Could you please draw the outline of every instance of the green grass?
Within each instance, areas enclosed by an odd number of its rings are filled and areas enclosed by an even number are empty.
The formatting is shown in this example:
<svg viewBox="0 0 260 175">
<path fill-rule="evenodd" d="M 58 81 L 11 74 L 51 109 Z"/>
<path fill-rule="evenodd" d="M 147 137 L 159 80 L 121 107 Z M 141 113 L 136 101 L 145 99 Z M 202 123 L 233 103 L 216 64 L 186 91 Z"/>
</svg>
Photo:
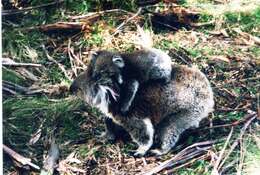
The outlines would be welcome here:
<svg viewBox="0 0 260 175">
<path fill-rule="evenodd" d="M 48 148 L 46 144 L 49 139 L 54 136 L 57 144 L 59 145 L 61 154 L 60 158 L 65 157 L 73 151 L 69 143 L 83 138 L 88 139 L 88 133 L 83 132 L 79 126 L 85 121 L 86 117 L 79 114 L 80 111 L 84 105 L 81 101 L 73 99 L 62 99 L 53 101 L 44 96 L 30 97 L 17 96 L 13 98 L 9 98 L 3 102 L 3 142 L 19 153 L 27 157 L 32 158 L 37 165 L 42 166 L 43 160 L 42 154 L 43 156 Z M 30 146 L 29 142 L 32 137 L 40 128 L 41 130 L 41 134 L 39 140 L 34 144 Z M 4 159 L 4 166 L 6 170 L 11 167 L 5 156 Z"/>
<path fill-rule="evenodd" d="M 209 169 L 206 168 L 209 167 L 209 162 L 208 162 L 204 160 L 199 160 L 195 162 L 192 167 L 189 167 L 184 169 L 178 170 L 175 172 L 176 174 L 187 175 L 195 175 L 199 174 L 204 175 L 209 175 L 211 174 Z"/>
<path fill-rule="evenodd" d="M 15 29 L 5 28 L 4 26 L 3 33 L 3 41 L 2 39 L 3 45 L 3 53 L 10 55 L 13 58 L 18 61 L 39 62 L 40 64 L 41 60 L 37 58 L 42 57 L 41 50 L 40 52 L 41 48 L 40 42 L 42 45 L 46 40 L 46 36 L 39 32 L 35 31 L 29 32 L 25 32 Z"/>
<path fill-rule="evenodd" d="M 259 172 L 260 168 L 260 151 L 259 144 L 260 144 L 259 140 L 258 140 L 253 139 L 256 137 L 251 135 L 250 135 L 246 141 L 245 143 L 246 151 L 245 156 L 245 160 L 246 164 L 244 166 L 244 174 L 249 175 L 253 174 L 254 173 Z M 259 139 L 260 135 L 260 133 L 258 130 L 258 139 Z"/>
<path fill-rule="evenodd" d="M 23 85 L 23 86 L 29 83 L 24 79 L 24 78 L 15 72 L 11 70 L 4 68 L 2 70 L 2 80 L 9 81 L 19 85 Z"/>
<path fill-rule="evenodd" d="M 37 161 L 42 160 L 42 156 L 46 148 L 44 145 L 44 139 L 52 134 L 55 134 L 58 144 L 62 145 L 61 152 L 62 159 L 74 150 L 83 162 L 91 151 L 99 144 L 91 140 L 95 140 L 96 133 L 103 129 L 103 124 L 100 119 L 95 117 L 100 116 L 100 112 L 94 108 L 86 108 L 82 101 L 66 98 L 67 94 L 61 97 L 56 97 L 52 100 L 45 96 L 23 96 L 9 97 L 3 101 L 3 123 L 4 143 L 12 146 L 20 153 L 27 155 L 30 149 L 33 158 L 36 154 Z M 67 48 L 67 41 L 70 36 L 66 36 L 46 35 L 36 30 L 28 31 L 22 29 L 22 28 L 51 23 L 58 21 L 67 20 L 69 15 L 76 15 L 85 14 L 108 8 L 121 8 L 134 12 L 137 8 L 133 1 L 124 1 L 118 0 L 110 1 L 106 4 L 99 0 L 88 1 L 72 0 L 66 0 L 64 4 L 56 8 L 56 7 L 33 10 L 27 14 L 19 16 L 12 24 L 5 20 L 3 26 L 3 53 L 7 56 L 21 62 L 32 62 L 44 64 L 47 70 L 42 70 L 41 81 L 42 84 L 59 84 L 63 82 L 70 83 L 61 71 L 56 64 L 46 64 L 47 60 L 46 56 L 41 46 L 42 44 L 49 45 L 51 40 L 55 42 L 58 46 L 64 44 L 64 48 Z M 259 37 L 260 15 L 260 8 L 256 8 L 246 12 L 234 12 L 230 10 L 225 10 L 220 14 L 215 14 L 213 10 L 203 11 L 200 17 L 200 22 L 207 22 L 222 19 L 221 28 L 226 29 L 231 38 L 236 35 L 228 30 L 237 27 L 244 31 Z M 260 55 L 260 50 L 258 46 L 251 46 L 246 50 L 239 50 L 233 47 L 227 48 L 220 48 L 209 45 L 200 45 L 200 41 L 194 46 L 183 47 L 188 51 L 188 56 L 192 58 L 192 61 L 200 67 L 206 62 L 210 56 L 219 55 L 227 55 L 235 58 L 239 54 L 247 53 L 252 55 L 253 59 L 258 59 Z M 71 42 L 76 52 L 81 48 L 88 51 L 94 48 L 103 48 L 104 42 L 103 34 L 104 29 L 102 25 L 95 24 L 91 26 L 93 30 L 84 38 L 82 34 L 76 39 Z M 212 167 L 209 160 L 197 160 L 189 166 L 177 170 L 176 174 L 187 175 L 191 175 L 200 174 L 207 175 L 211 173 Z M 213 136 L 210 133 L 188 136 L 185 141 L 188 145 L 195 142 L 210 139 L 221 139 L 227 135 L 230 128 L 224 128 L 213 132 Z M 248 136 L 245 162 L 250 165 L 251 163 L 260 161 L 260 151 L 253 138 Z M 171 40 L 166 37 L 167 33 L 160 32 L 156 35 L 163 39 L 155 43 L 155 47 L 167 51 L 172 48 L 179 49 L 183 46 L 182 40 Z M 223 87 L 231 90 L 240 97 L 231 102 L 241 101 L 244 93 L 248 92 L 253 97 L 260 89 L 256 86 L 252 86 L 245 88 L 237 87 L 232 84 L 223 85 Z M 30 86 L 32 82 L 27 82 L 23 77 L 18 75 L 12 70 L 3 68 L 3 80 L 10 81 L 25 86 Z M 216 119 L 226 122 L 231 122 L 244 118 L 245 112 L 234 111 L 234 112 L 213 113 Z M 212 81 L 219 82 L 230 79 L 232 75 L 227 70 L 228 64 L 221 65 L 213 65 L 217 75 Z M 65 66 L 66 69 L 70 69 L 70 63 L 65 49 L 60 51 L 54 52 L 55 48 L 49 47 L 50 55 L 56 60 Z M 106 149 L 113 149 L 115 145 L 106 144 L 99 150 L 94 150 L 94 158 L 101 162 L 108 158 L 110 159 L 113 155 L 107 155 Z M 213 9 L 217 7 L 212 1 L 206 0 L 197 1 L 193 0 L 182 1 L 182 5 L 189 7 L 194 3 L 200 3 L 202 8 L 204 5 Z M 28 145 L 31 135 L 37 131 L 42 123 L 42 136 L 38 142 L 32 146 Z M 117 27 L 122 21 L 108 15 L 101 18 L 108 23 L 111 28 Z M 131 150 L 135 149 L 136 145 L 132 143 L 127 143 L 120 146 L 120 152 L 128 156 Z M 193 29 L 210 37 L 210 32 L 215 29 L 215 23 L 212 26 L 199 29 Z M 122 44 L 121 49 L 127 51 L 132 51 L 135 47 L 130 44 Z M 43 1 L 35 0 L 30 2 L 29 6 L 43 4 L 50 1 Z M 229 162 L 239 157 L 239 150 L 236 150 L 229 159 Z M 225 142 L 223 140 L 219 145 L 215 145 L 214 151 L 219 151 Z M 79 140 L 83 140 L 84 144 L 72 144 Z M 240 125 L 235 130 L 236 136 L 240 131 Z M 91 125 L 86 129 L 81 129 L 82 125 Z M 147 18 L 145 27 L 150 28 Z M 83 111 L 87 111 L 89 115 L 82 115 Z M 248 74 L 249 78 L 256 74 Z M 169 153 L 168 158 L 174 155 Z M 234 167 L 231 172 L 236 172 Z M 206 68 L 211 68 L 206 64 Z"/>
<path fill-rule="evenodd" d="M 7 135 L 13 132 L 18 134 L 20 132 L 24 133 L 33 134 L 38 128 L 42 122 L 44 122 L 43 126 L 45 134 L 50 134 L 51 130 L 59 127 L 59 131 L 58 133 L 60 141 L 63 142 L 66 140 L 73 140 L 78 138 L 78 134 L 80 131 L 78 125 L 83 121 L 84 117 L 80 115 L 72 113 L 77 110 L 82 106 L 82 102 L 68 99 L 62 99 L 55 102 L 51 101 L 46 97 L 24 97 L 19 97 L 6 99 L 3 103 L 4 131 Z M 13 143 L 17 143 L 17 137 L 14 138 L 5 136 L 4 138 L 7 139 L 8 138 Z M 26 138 L 23 143 L 28 143 L 28 138 Z M 12 126 L 17 126 L 14 130 Z"/>
<path fill-rule="evenodd" d="M 259 29 L 260 23 L 260 7 L 250 12 L 240 12 L 236 13 L 228 12 L 224 14 L 225 16 L 226 25 L 230 25 L 233 27 L 238 27 L 242 29 L 240 30 L 247 32 L 257 34 L 259 37 L 260 27 Z"/>
</svg>

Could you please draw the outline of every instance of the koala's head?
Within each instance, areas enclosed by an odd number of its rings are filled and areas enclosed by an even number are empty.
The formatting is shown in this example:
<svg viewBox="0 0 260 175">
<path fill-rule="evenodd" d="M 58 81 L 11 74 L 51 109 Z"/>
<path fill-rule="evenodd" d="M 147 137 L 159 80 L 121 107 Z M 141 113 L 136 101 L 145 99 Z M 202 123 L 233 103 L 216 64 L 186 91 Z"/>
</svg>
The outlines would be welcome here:
<svg viewBox="0 0 260 175">
<path fill-rule="evenodd" d="M 90 105 L 95 106 L 101 109 L 103 113 L 108 113 L 108 106 L 111 101 L 117 101 L 118 97 L 120 93 L 119 90 L 119 86 L 123 81 L 122 77 L 121 72 L 124 66 L 125 66 L 123 58 L 118 54 L 106 51 L 98 51 L 92 55 L 90 63 L 86 71 L 79 75 L 73 82 L 70 88 L 70 91 L 75 94 L 81 98 Z"/>
</svg>

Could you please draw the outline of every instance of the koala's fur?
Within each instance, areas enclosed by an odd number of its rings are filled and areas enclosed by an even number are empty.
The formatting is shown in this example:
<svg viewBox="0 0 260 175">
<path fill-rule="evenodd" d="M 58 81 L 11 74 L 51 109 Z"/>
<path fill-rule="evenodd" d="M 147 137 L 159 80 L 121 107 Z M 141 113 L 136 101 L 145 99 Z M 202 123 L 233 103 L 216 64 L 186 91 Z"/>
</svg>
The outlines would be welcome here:
<svg viewBox="0 0 260 175">
<path fill-rule="evenodd" d="M 165 53 L 158 49 L 152 48 L 144 49 L 130 53 L 121 53 L 105 51 L 99 51 L 93 54 L 92 57 L 91 63 L 93 67 L 93 77 L 100 77 L 103 75 L 109 77 L 110 75 L 113 80 L 118 82 L 121 91 L 120 98 L 121 108 L 120 106 L 120 111 L 124 113 L 128 111 L 134 99 L 139 87 L 143 84 L 148 82 L 153 81 L 169 82 L 171 78 L 171 58 Z"/>
<path fill-rule="evenodd" d="M 119 83 L 113 79 L 113 71 L 110 76 L 102 74 L 98 77 L 100 78 L 93 77 L 93 69 L 94 64 L 90 64 L 87 70 L 75 79 L 70 89 L 75 92 L 88 103 L 98 108 L 105 114 L 112 119 L 115 124 L 124 128 L 130 135 L 133 141 L 137 143 L 139 147 L 136 151 L 135 155 L 144 155 L 151 147 L 155 142 L 159 149 L 151 150 L 155 154 L 159 155 L 167 153 L 176 143 L 181 133 L 187 129 L 194 127 L 198 127 L 199 123 L 203 118 L 207 117 L 209 113 L 213 111 L 214 104 L 213 97 L 213 93 L 209 82 L 204 74 L 195 68 L 189 68 L 185 66 L 172 66 L 171 79 L 169 83 L 153 82 L 141 86 L 137 92 L 131 107 L 126 115 L 122 116 L 122 114 L 117 111 L 120 105 L 115 94 L 119 94 L 120 88 Z"/>
</svg>

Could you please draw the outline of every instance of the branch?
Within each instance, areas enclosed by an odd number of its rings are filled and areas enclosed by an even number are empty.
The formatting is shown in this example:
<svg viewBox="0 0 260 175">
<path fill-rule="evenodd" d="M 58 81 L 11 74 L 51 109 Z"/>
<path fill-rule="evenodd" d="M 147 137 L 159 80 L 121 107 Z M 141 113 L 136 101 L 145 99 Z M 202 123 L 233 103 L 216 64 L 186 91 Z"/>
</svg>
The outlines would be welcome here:
<svg viewBox="0 0 260 175">
<path fill-rule="evenodd" d="M 248 121 L 255 117 L 255 113 L 251 114 L 246 115 L 243 119 L 242 119 L 235 121 L 234 122 L 229 124 L 217 125 L 213 126 L 200 129 L 199 128 L 199 132 L 201 130 L 213 129 L 218 128 L 228 127 L 232 126 L 231 127 L 239 125 Z"/>
<path fill-rule="evenodd" d="M 251 123 L 257 116 L 256 114 L 248 120 L 244 125 L 240 132 L 240 134 L 236 140 L 235 140 L 231 146 L 230 150 L 229 151 L 226 155 L 222 162 L 219 165 L 218 170 L 219 172 L 221 168 L 224 164 L 227 159 L 233 151 L 237 145 L 238 145 L 240 140 L 241 140 L 244 135 L 246 130 L 247 130 L 248 127 Z"/>
<path fill-rule="evenodd" d="M 22 164 L 23 166 L 28 165 L 34 168 L 35 169 L 39 170 L 40 168 L 40 167 L 32 163 L 30 159 L 28 158 L 26 158 L 14 151 L 5 145 L 3 143 L 3 148 L 4 152 L 5 152 L 16 161 Z"/>
<path fill-rule="evenodd" d="M 184 161 L 190 160 L 190 159 L 200 155 L 204 152 L 208 150 L 213 143 L 215 143 L 215 141 L 204 141 L 206 142 L 202 142 L 196 143 L 192 145 L 187 147 L 181 151 L 173 157 L 171 159 L 167 160 L 159 165 L 146 172 L 139 174 L 142 175 L 150 175 L 155 174 L 168 167 L 175 165 L 176 163 L 180 163 Z M 202 146 L 206 147 L 204 149 L 198 148 L 200 147 L 204 147 Z"/>
<path fill-rule="evenodd" d="M 29 63 L 18 63 L 9 58 L 2 58 L 2 65 L 4 66 L 19 67 L 39 67 L 43 66 L 41 64 Z"/>
<path fill-rule="evenodd" d="M 49 55 L 47 50 L 43 44 L 42 46 L 43 50 L 44 50 L 46 55 L 48 59 L 49 60 L 53 62 L 58 65 L 58 66 L 64 74 L 67 79 L 71 81 L 72 81 L 71 77 L 67 74 L 66 70 L 62 64 L 61 64 Z"/>
<path fill-rule="evenodd" d="M 113 36 L 117 34 L 117 32 L 118 34 L 120 30 L 123 26 L 136 17 L 141 13 L 142 9 L 143 8 L 139 8 L 137 12 L 131 17 L 127 19 L 122 23 L 118 26 L 113 34 Z"/>
<path fill-rule="evenodd" d="M 87 14 L 78 16 L 72 16 L 68 18 L 74 20 L 80 19 L 87 18 L 95 16 L 99 16 L 104 14 L 107 13 L 119 12 L 123 12 L 129 14 L 134 14 L 134 13 L 126 11 L 127 10 L 117 9 L 109 9 L 111 10 L 107 10 L 96 12 L 91 12 Z"/>
<path fill-rule="evenodd" d="M 52 2 L 36 6 L 29 7 L 17 10 L 3 10 L 2 12 L 2 16 L 14 15 L 15 14 L 23 13 L 27 11 L 33 10 L 34 9 L 46 7 L 58 4 L 64 2 L 64 0 L 59 0 L 55 2 Z"/>
<path fill-rule="evenodd" d="M 80 22 L 57 22 L 53 24 L 48 24 L 44 25 L 36 26 L 25 28 L 22 29 L 24 30 L 28 30 L 28 31 L 37 29 L 43 31 L 41 32 L 58 31 L 63 30 L 67 30 L 72 31 L 70 30 L 75 30 L 79 31 L 84 30 L 84 23 Z"/>
<path fill-rule="evenodd" d="M 219 155 L 213 168 L 212 175 L 216 175 L 220 174 L 218 172 L 218 168 L 223 156 L 229 142 L 231 138 L 233 131 L 233 127 L 232 127 L 229 134 L 223 147 L 219 154 Z"/>
</svg>

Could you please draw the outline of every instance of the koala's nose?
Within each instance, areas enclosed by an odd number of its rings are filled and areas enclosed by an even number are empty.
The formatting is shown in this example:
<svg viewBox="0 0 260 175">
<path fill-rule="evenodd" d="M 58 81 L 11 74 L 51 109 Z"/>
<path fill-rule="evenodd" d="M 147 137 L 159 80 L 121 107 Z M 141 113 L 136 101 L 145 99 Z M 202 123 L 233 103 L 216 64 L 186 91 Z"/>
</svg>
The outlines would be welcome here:
<svg viewBox="0 0 260 175">
<path fill-rule="evenodd" d="M 69 89 L 70 93 L 73 94 L 77 93 L 77 92 L 79 89 L 79 87 L 77 82 L 73 81 Z"/>
</svg>

